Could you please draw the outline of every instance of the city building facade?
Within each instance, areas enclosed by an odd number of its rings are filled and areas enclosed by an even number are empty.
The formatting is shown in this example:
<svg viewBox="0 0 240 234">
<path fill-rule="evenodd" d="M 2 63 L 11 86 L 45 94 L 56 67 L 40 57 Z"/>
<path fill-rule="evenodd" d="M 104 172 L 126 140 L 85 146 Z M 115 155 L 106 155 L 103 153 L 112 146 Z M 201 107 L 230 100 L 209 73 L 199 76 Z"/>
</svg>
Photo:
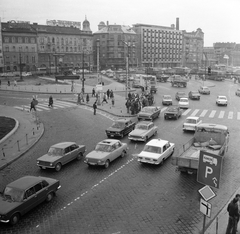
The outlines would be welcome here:
<svg viewBox="0 0 240 234">
<path fill-rule="evenodd" d="M 137 50 L 137 60 L 139 66 L 148 67 L 162 67 L 164 68 L 181 66 L 182 62 L 182 53 L 183 33 L 179 29 L 179 22 L 177 17 L 177 27 L 173 24 L 169 27 L 160 26 L 143 24 L 137 24 L 133 25 L 133 30 L 138 34 L 136 46 Z"/>
<path fill-rule="evenodd" d="M 137 34 L 128 26 L 118 25 L 114 24 L 114 25 L 105 24 L 104 22 L 100 22 L 98 26 L 98 31 L 93 34 L 93 39 L 94 55 L 95 61 L 94 63 L 96 67 L 99 60 L 99 70 L 106 69 L 117 69 L 122 68 L 120 69 L 126 68 L 127 60 L 129 67 L 133 67 L 137 66 L 136 51 L 136 40 Z"/>
<path fill-rule="evenodd" d="M 204 38 L 204 34 L 200 28 L 199 28 L 195 31 L 191 32 L 187 32 L 184 30 L 182 31 L 183 35 L 183 41 L 182 60 L 182 67 L 195 68 L 197 69 L 204 66 L 203 61 L 203 56 Z"/>
<path fill-rule="evenodd" d="M 92 40 L 92 33 L 89 22 L 86 18 L 83 23 L 83 27 L 82 31 L 79 27 L 75 27 L 69 24 L 70 21 L 60 21 L 63 22 L 68 22 L 69 26 L 52 24 L 48 25 L 39 25 L 36 23 L 30 24 L 30 22 L 22 22 L 10 21 L 6 23 L 1 23 L 2 28 L 1 32 L 2 36 L 3 58 L 4 68 L 2 69 L 4 72 L 19 71 L 21 65 L 23 71 L 36 71 L 39 69 L 46 69 L 51 72 L 58 72 L 62 69 L 69 68 L 79 68 L 92 69 L 93 65 Z"/>
</svg>

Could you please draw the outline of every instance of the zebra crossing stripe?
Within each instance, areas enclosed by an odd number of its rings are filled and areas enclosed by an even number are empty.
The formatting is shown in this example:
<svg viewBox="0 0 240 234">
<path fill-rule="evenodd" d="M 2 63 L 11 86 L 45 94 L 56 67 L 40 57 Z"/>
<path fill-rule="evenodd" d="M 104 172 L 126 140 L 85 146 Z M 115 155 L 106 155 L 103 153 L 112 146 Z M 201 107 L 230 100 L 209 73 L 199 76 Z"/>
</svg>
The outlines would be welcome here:
<svg viewBox="0 0 240 234">
<path fill-rule="evenodd" d="M 224 116 L 225 111 L 220 111 L 220 113 L 218 117 L 219 118 L 223 118 Z"/>
<path fill-rule="evenodd" d="M 208 111 L 209 110 L 203 110 L 201 114 L 200 113 L 200 117 L 204 117 Z"/>
<path fill-rule="evenodd" d="M 165 107 L 161 109 L 161 112 L 165 111 L 167 108 L 168 107 Z"/>
<path fill-rule="evenodd" d="M 40 108 L 45 110 L 49 110 L 50 109 L 46 107 L 42 104 L 38 104 L 36 107 L 37 109 Z"/>
<path fill-rule="evenodd" d="M 210 113 L 209 118 L 213 118 L 216 112 L 216 110 L 214 110 Z"/>
<path fill-rule="evenodd" d="M 77 106 L 77 104 L 69 102 L 59 101 L 59 100 L 54 103 L 56 103 L 70 107 L 68 106 Z"/>
<path fill-rule="evenodd" d="M 67 107 L 59 105 L 55 103 L 53 105 L 53 109 L 64 108 L 65 108 Z"/>
<path fill-rule="evenodd" d="M 190 115 L 192 116 L 196 116 L 196 115 L 199 111 L 199 109 L 198 109 L 194 110 L 194 112 Z"/>
<path fill-rule="evenodd" d="M 188 109 L 182 113 L 183 116 L 187 115 L 191 110 L 192 109 Z"/>
<path fill-rule="evenodd" d="M 240 120 L 240 112 L 237 112 L 237 119 Z"/>
<path fill-rule="evenodd" d="M 228 119 L 233 119 L 233 112 L 231 112 L 233 111 L 229 112 L 228 117 Z"/>
</svg>

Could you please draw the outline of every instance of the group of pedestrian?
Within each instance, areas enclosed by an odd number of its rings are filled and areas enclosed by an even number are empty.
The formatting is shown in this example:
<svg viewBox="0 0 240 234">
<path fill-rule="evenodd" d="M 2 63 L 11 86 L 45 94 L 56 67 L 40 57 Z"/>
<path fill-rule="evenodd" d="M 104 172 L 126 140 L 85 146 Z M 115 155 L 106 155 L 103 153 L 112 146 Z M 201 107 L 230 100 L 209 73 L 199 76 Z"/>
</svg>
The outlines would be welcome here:
<svg viewBox="0 0 240 234">
<path fill-rule="evenodd" d="M 229 214 L 228 224 L 226 232 L 226 234 L 236 234 L 237 230 L 237 228 L 240 216 L 240 194 L 236 194 L 234 198 L 228 205 L 227 210 Z"/>
<path fill-rule="evenodd" d="M 152 93 L 143 92 L 141 95 L 134 93 L 130 93 L 128 94 L 128 98 L 125 104 L 125 105 L 127 109 L 127 113 L 130 113 L 130 111 L 132 115 L 139 113 L 142 108 L 146 106 L 150 106 L 153 105 L 154 101 L 154 97 Z"/>
</svg>

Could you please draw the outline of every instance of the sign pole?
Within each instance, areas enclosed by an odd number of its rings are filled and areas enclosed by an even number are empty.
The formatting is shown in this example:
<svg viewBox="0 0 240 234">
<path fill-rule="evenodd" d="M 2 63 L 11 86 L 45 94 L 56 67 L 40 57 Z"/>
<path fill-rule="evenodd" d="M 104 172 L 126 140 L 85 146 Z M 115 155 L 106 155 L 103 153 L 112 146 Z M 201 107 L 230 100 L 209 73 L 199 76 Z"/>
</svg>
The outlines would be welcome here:
<svg viewBox="0 0 240 234">
<path fill-rule="evenodd" d="M 202 234 L 206 233 L 205 232 L 205 227 L 206 219 L 206 215 L 204 215 L 203 224 L 203 230 Z"/>
</svg>

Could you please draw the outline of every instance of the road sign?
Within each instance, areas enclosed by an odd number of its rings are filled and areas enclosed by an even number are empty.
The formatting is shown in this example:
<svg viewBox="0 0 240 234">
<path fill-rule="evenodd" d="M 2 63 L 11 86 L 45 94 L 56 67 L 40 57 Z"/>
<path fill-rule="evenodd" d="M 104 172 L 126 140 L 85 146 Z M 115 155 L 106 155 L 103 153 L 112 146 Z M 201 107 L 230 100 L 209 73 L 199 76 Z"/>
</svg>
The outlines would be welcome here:
<svg viewBox="0 0 240 234">
<path fill-rule="evenodd" d="M 211 204 L 201 198 L 200 201 L 200 210 L 202 213 L 210 218 L 211 214 Z"/>
<path fill-rule="evenodd" d="M 206 201 L 207 201 L 216 196 L 216 195 L 208 185 L 205 186 L 199 190 L 198 190 L 201 195 L 204 199 Z"/>
<path fill-rule="evenodd" d="M 205 151 L 200 151 L 199 158 L 198 172 L 197 177 L 197 181 L 203 184 L 208 185 L 212 187 L 219 188 L 220 179 L 222 164 L 222 157 L 218 155 L 213 154 Z"/>
</svg>

